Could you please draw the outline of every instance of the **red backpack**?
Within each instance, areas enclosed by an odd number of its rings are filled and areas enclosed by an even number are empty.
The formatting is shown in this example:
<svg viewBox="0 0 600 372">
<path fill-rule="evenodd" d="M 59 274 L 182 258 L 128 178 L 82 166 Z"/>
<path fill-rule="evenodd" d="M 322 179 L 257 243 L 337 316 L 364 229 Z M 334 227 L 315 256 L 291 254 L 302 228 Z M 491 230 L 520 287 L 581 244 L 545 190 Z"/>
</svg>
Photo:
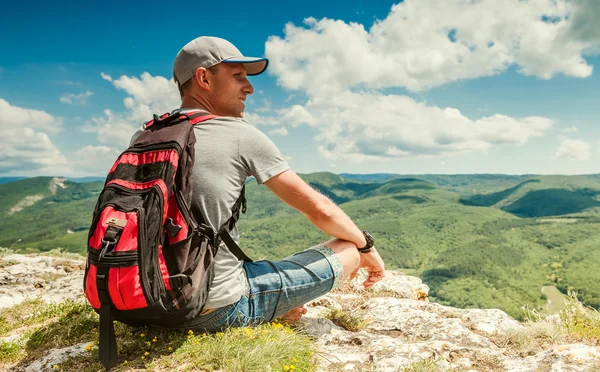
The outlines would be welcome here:
<svg viewBox="0 0 600 372">
<path fill-rule="evenodd" d="M 216 116 L 202 112 L 174 112 L 146 122 L 144 131 L 118 158 L 110 170 L 97 202 L 89 232 L 86 268 L 84 278 L 84 289 L 87 300 L 100 316 L 99 359 L 107 370 L 115 366 L 118 359 L 113 319 L 132 326 L 150 325 L 174 328 L 182 326 L 186 320 L 194 318 L 202 310 L 213 276 L 213 260 L 222 239 L 239 260 L 250 261 L 231 237 L 229 233 L 246 207 L 244 189 L 232 209 L 232 218 L 216 231 L 208 225 L 200 211 L 192 210 L 191 173 L 195 157 L 194 145 L 196 141 L 193 126 Z"/>
</svg>

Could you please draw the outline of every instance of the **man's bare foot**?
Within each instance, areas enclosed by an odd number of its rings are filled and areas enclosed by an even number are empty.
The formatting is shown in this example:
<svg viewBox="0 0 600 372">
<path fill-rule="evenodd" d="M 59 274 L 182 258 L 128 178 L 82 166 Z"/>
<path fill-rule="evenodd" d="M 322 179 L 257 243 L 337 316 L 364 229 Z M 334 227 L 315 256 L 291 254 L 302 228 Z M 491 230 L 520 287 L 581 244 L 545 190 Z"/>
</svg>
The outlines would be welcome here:
<svg viewBox="0 0 600 372">
<path fill-rule="evenodd" d="M 286 321 L 296 321 L 300 319 L 304 314 L 306 314 L 307 310 L 304 306 L 300 306 L 300 307 L 294 309 L 290 311 L 281 317 L 280 319 Z"/>
</svg>

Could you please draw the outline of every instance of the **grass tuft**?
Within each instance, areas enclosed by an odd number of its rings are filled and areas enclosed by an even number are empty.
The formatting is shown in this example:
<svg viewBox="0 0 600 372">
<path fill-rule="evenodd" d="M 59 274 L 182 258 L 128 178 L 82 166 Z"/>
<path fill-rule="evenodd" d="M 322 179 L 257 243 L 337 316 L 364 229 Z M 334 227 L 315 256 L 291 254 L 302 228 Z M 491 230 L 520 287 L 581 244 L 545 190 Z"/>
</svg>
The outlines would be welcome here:
<svg viewBox="0 0 600 372">
<path fill-rule="evenodd" d="M 363 330 L 367 327 L 367 323 L 359 317 L 348 314 L 346 311 L 338 309 L 331 309 L 323 316 L 329 319 L 335 324 L 349 331 L 355 332 Z"/>
<path fill-rule="evenodd" d="M 265 324 L 252 328 L 236 328 L 213 334 L 198 334 L 192 331 L 158 329 L 154 328 L 133 328 L 115 321 L 115 328 L 119 351 L 120 363 L 114 371 L 145 370 L 168 371 L 261 371 L 314 371 L 316 359 L 313 340 L 301 332 L 292 330 L 288 325 L 277 322 Z M 40 358 L 50 349 L 88 343 L 83 353 L 57 364 L 57 370 L 97 371 L 102 369 L 98 356 L 98 316 L 88 304 L 69 301 L 58 304 L 47 304 L 37 300 L 31 300 L 3 312 L 4 329 L 22 333 L 21 337 L 15 342 L 0 342 L 0 370 L 25 368 L 32 360 Z"/>
<path fill-rule="evenodd" d="M 579 342 L 594 346 L 600 345 L 600 314 L 597 310 L 587 307 L 579 302 L 575 293 L 570 292 L 568 297 L 564 301 L 564 309 L 560 312 L 559 317 L 544 317 L 535 311 L 529 310 L 523 328 L 511 330 L 503 334 L 495 335 L 494 340 L 498 346 L 508 348 L 523 356 L 535 354 L 550 347 L 567 343 Z"/>
<path fill-rule="evenodd" d="M 404 367 L 400 372 L 442 372 L 444 369 L 439 365 L 439 361 L 434 359 L 426 359 L 422 360 L 411 363 L 408 367 Z"/>
<path fill-rule="evenodd" d="M 0 363 L 10 363 L 18 360 L 23 351 L 22 346 L 15 342 L 7 341 L 0 341 Z"/>
</svg>

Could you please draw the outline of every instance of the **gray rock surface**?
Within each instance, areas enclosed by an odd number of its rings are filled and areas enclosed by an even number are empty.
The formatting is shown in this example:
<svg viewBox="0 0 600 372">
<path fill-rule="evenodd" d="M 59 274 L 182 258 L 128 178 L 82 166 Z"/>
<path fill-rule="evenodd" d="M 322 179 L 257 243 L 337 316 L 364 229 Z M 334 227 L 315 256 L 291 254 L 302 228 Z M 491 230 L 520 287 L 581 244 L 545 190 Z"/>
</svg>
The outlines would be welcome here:
<svg viewBox="0 0 600 372">
<path fill-rule="evenodd" d="M 75 299 L 83 299 L 83 276 L 85 265 L 84 260 L 39 255 L 35 256 L 29 256 L 17 254 L 11 254 L 0 258 L 0 308 L 11 307 L 28 299 L 40 298 L 48 302 L 62 302 L 68 298 Z"/>
<path fill-rule="evenodd" d="M 366 274 L 362 273 L 350 284 L 349 290 L 332 292 L 307 304 L 308 313 L 295 325 L 314 337 L 319 352 L 318 371 L 400 371 L 417 363 L 435 362 L 435 371 L 589 371 L 600 365 L 600 348 L 579 343 L 554 346 L 522 358 L 494 343 L 494 336 L 522 328 L 521 324 L 499 309 L 458 309 L 427 301 L 428 286 L 419 279 L 396 272 L 388 272 L 386 278 L 369 290 L 361 288 Z M 0 258 L 0 308 L 13 306 L 29 298 L 39 297 L 48 302 L 58 302 L 69 298 L 83 300 L 82 285 L 84 261 L 48 256 L 27 256 L 12 254 Z M 60 364 L 69 358 L 82 352 L 89 342 L 65 348 L 52 350 L 26 367 L 26 371 L 50 370 L 54 364 Z M 363 327 L 358 331 L 349 331 L 327 317 L 332 309 L 344 311 L 361 320 Z M 9 335 L 0 341 L 14 341 L 18 335 Z"/>
</svg>

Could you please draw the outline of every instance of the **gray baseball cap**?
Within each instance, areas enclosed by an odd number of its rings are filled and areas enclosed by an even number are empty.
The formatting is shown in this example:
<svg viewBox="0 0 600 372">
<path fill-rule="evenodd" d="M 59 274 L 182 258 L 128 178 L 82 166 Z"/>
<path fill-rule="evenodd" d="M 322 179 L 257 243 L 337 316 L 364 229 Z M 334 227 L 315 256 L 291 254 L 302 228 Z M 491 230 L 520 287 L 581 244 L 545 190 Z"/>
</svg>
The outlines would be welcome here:
<svg viewBox="0 0 600 372">
<path fill-rule="evenodd" d="M 173 76 L 175 81 L 181 86 L 193 77 L 196 71 L 200 67 L 208 68 L 221 63 L 241 63 L 245 65 L 248 75 L 256 75 L 260 74 L 266 70 L 268 63 L 268 59 L 264 58 L 250 57 L 243 56 L 239 50 L 230 42 L 222 38 L 206 36 L 202 36 L 191 41 L 180 50 L 175 59 L 173 67 Z"/>
</svg>

